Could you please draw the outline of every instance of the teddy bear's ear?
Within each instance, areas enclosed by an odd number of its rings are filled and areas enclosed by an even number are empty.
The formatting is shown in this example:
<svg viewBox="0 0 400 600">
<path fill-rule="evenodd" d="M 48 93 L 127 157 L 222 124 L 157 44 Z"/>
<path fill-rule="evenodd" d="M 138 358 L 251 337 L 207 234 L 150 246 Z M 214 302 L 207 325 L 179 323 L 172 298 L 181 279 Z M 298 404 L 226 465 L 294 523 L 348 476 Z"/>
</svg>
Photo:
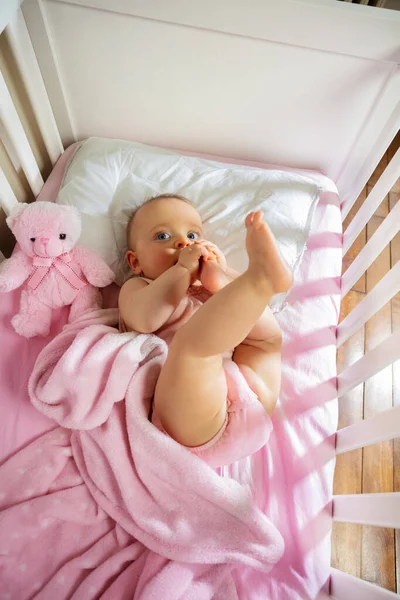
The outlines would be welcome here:
<svg viewBox="0 0 400 600">
<path fill-rule="evenodd" d="M 26 203 L 18 202 L 13 208 L 10 213 L 8 217 L 6 218 L 6 222 L 8 226 L 12 231 L 15 224 L 15 223 L 18 218 L 26 208 L 29 205 Z"/>
</svg>

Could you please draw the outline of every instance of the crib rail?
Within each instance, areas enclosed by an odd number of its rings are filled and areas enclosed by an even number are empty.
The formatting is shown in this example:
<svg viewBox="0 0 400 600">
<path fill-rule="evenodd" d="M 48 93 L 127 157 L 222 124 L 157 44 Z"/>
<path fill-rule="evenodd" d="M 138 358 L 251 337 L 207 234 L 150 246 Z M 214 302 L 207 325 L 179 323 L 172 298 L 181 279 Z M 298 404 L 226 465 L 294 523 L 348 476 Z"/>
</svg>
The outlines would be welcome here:
<svg viewBox="0 0 400 600">
<path fill-rule="evenodd" d="M 5 34 L 17 64 L 38 124 L 50 160 L 53 165 L 63 151 L 63 146 L 50 104 L 26 25 L 21 10 L 16 10 L 20 3 L 16 1 L 13 11 L 8 11 L 3 7 L 0 12 L 0 17 L 8 19 L 8 24 L 5 30 Z M 5 80 L 4 75 L 0 71 L 0 138 L 16 171 L 23 170 L 34 196 L 38 195 L 43 185 L 43 177 Z M 14 192 L 3 170 L 0 168 L 0 207 L 8 214 L 17 200 Z"/>
<path fill-rule="evenodd" d="M 341 454 L 345 452 L 395 438 L 400 436 L 400 405 L 369 418 L 348 426 L 339 430 L 336 435 L 336 454 Z"/>
<path fill-rule="evenodd" d="M 361 383 L 372 377 L 377 373 L 391 364 L 400 358 L 400 331 L 394 333 L 375 348 L 366 353 L 362 358 L 342 372 L 338 377 L 338 396 L 339 398 Z"/>
<path fill-rule="evenodd" d="M 335 495 L 333 501 L 333 521 L 347 522 L 380 527 L 395 528 L 400 528 L 400 493 L 391 493 L 359 494 L 349 494 Z"/>
<path fill-rule="evenodd" d="M 393 157 L 391 161 L 381 176 L 366 200 L 347 229 L 343 236 L 343 254 L 345 255 L 377 209 L 384 198 L 391 189 L 400 175 L 400 148 Z M 342 219 L 345 219 L 352 207 L 356 199 L 355 197 L 352 203 L 348 203 L 346 206 L 342 207 Z"/>
<path fill-rule="evenodd" d="M 372 264 L 386 246 L 393 238 L 398 233 L 400 225 L 400 206 L 398 203 L 395 208 L 389 214 L 369 241 L 344 274 L 342 278 L 342 298 L 348 293 L 351 288 Z"/>
<path fill-rule="evenodd" d="M 400 291 L 400 262 L 398 262 L 392 268 L 362 301 L 339 325 L 337 329 L 337 346 L 338 348 L 359 329 L 375 314 Z"/>
<path fill-rule="evenodd" d="M 400 492 L 384 493 L 340 494 L 333 497 L 333 521 L 394 529 L 400 528 Z M 336 454 L 339 455 L 359 448 L 363 448 L 400 437 L 400 404 L 341 429 L 336 433 Z M 337 348 L 339 348 L 400 292 L 400 261 L 396 261 L 391 268 L 354 308 L 337 327 Z M 337 379 L 337 394 L 339 398 L 400 359 L 400 331 L 395 331 L 383 341 L 342 372 Z M 357 256 L 351 263 L 342 277 L 341 297 L 344 298 L 400 230 L 400 201 L 391 210 Z M 373 216 L 400 176 L 400 150 L 399 148 L 343 234 L 343 256 L 347 253 Z M 399 598 L 396 594 L 332 568 L 331 577 L 331 597 L 343 600 L 358 598 L 377 600 L 387 598 Z M 342 207 L 342 221 L 347 216 L 354 200 Z"/>
<path fill-rule="evenodd" d="M 44 183 L 40 171 L 23 127 L 2 74 L 0 74 L 0 119 L 5 131 L 4 140 L 6 143 L 11 142 L 12 148 L 19 161 L 34 194 L 38 195 Z"/>
<path fill-rule="evenodd" d="M 55 164 L 64 149 L 40 70 L 25 21 L 21 10 L 16 11 L 5 32 L 6 37 L 12 50 L 28 93 L 29 98 L 43 138 L 44 143 L 52 164 Z"/>
<path fill-rule="evenodd" d="M 381 600 L 398 599 L 398 595 L 394 593 L 362 580 L 356 577 L 347 574 L 339 570 L 332 568 L 331 571 L 331 579 L 330 586 L 331 598 L 334 600 Z"/>
</svg>

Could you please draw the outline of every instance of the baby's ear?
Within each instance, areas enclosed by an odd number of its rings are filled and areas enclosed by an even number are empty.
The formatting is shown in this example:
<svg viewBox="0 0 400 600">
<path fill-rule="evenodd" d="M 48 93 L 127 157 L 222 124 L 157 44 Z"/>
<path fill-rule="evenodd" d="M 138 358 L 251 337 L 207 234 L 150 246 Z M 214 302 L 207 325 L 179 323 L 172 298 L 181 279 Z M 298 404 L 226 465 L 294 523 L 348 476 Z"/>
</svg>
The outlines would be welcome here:
<svg viewBox="0 0 400 600">
<path fill-rule="evenodd" d="M 6 222 L 9 228 L 13 231 L 13 228 L 18 218 L 22 213 L 28 206 L 28 204 L 26 203 L 18 202 L 13 208 L 10 213 L 8 217 L 6 218 Z"/>
<path fill-rule="evenodd" d="M 129 249 L 126 253 L 126 259 L 129 266 L 135 275 L 140 275 L 142 271 L 138 260 L 135 252 Z"/>
</svg>

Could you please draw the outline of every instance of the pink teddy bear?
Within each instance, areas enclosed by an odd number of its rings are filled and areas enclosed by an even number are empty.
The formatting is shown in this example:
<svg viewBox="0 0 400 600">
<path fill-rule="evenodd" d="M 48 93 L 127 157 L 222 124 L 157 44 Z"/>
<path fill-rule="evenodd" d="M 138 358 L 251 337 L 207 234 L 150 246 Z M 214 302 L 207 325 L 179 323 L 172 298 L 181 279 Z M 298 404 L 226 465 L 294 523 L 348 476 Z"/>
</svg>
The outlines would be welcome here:
<svg viewBox="0 0 400 600">
<path fill-rule="evenodd" d="M 16 332 L 24 337 L 45 336 L 49 333 L 52 316 L 52 309 L 66 305 L 71 305 L 69 323 L 88 310 L 103 307 L 101 294 L 97 287 L 105 287 L 114 280 L 114 272 L 95 254 L 84 247 L 74 247 L 81 234 L 81 221 L 79 212 L 74 207 L 39 201 L 30 204 L 20 203 L 13 209 L 6 221 L 16 238 L 18 246 L 11 257 L 0 264 L 0 292 L 7 292 L 15 289 L 26 283 L 21 295 L 19 312 L 12 318 L 11 322 Z"/>
</svg>

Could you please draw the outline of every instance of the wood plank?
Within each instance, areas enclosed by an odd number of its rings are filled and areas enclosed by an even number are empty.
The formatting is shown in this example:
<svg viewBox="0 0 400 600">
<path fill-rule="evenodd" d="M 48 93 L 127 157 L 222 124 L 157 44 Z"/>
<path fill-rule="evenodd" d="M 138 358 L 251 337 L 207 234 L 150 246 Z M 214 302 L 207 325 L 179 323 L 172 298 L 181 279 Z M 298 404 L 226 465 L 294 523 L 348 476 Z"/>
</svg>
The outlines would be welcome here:
<svg viewBox="0 0 400 600">
<path fill-rule="evenodd" d="M 394 439 L 394 490 L 400 492 L 400 438 Z M 400 365 L 398 361 L 393 367 L 393 403 L 396 407 L 400 405 Z M 392 332 L 400 330 L 400 293 L 393 298 L 391 303 L 392 315 Z M 400 531 L 396 529 L 395 536 L 396 560 L 396 571 L 397 593 L 400 593 Z M 400 260 L 400 231 L 393 239 L 390 246 L 391 252 L 391 264 L 393 265 Z M 392 191 L 389 195 L 389 205 L 391 211 L 398 201 L 400 201 L 400 188 L 397 192 Z M 399 135 L 399 144 L 400 142 L 400 133 Z"/>
<path fill-rule="evenodd" d="M 360 252 L 366 243 L 366 226 L 359 235 L 349 250 L 343 258 L 342 271 L 342 275 L 346 270 Z M 365 186 L 343 223 L 343 231 L 345 231 L 367 196 L 367 189 Z M 366 291 L 366 274 L 363 274 L 353 287 L 354 291 L 365 293 Z M 349 313 L 341 312 L 341 318 L 344 318 Z"/>
<path fill-rule="evenodd" d="M 388 164 L 388 155 L 386 151 L 371 176 L 367 184 L 373 187 L 380 177 Z"/>
<path fill-rule="evenodd" d="M 400 129 L 389 146 L 387 151 L 387 155 L 388 161 L 390 161 L 392 157 L 393 157 L 397 150 L 400 146 Z"/>
<path fill-rule="evenodd" d="M 361 561 L 362 527 L 355 524 L 334 522 L 332 533 L 332 554 L 331 563 L 333 567 L 339 569 L 357 577 L 361 577 Z M 334 480 L 334 494 L 342 494 L 361 493 L 362 487 L 362 448 L 337 456 Z M 340 398 L 339 403 L 339 417 L 338 430 L 363 419 L 363 383 Z M 337 368 L 339 374 L 364 355 L 364 328 L 361 328 L 338 349 L 337 356 Z M 352 289 L 346 296 L 341 303 L 340 321 L 344 319 L 362 300 L 365 295 Z"/>
<path fill-rule="evenodd" d="M 379 217 L 384 218 L 388 215 L 389 211 L 388 200 L 386 196 L 382 201 L 380 205 L 377 209 L 374 214 Z M 368 183 L 366 187 L 367 191 L 368 196 L 374 187 L 375 186 L 369 183 Z"/>
<path fill-rule="evenodd" d="M 364 526 L 362 534 L 362 567 L 361 574 L 362 578 L 392 591 L 395 591 L 395 563 L 394 530 Z M 363 449 L 363 493 L 393 492 L 393 441 L 387 441 Z M 365 382 L 364 411 L 364 417 L 367 418 L 392 406 L 392 367 L 391 365 Z M 369 351 L 391 335 L 391 305 L 388 303 L 368 321 L 365 327 L 365 352 Z M 390 249 L 389 244 L 381 253 L 367 271 L 366 285 L 368 294 L 390 268 Z M 384 219 L 374 215 L 367 226 L 367 241 L 371 238 Z"/>
<path fill-rule="evenodd" d="M 388 149 L 387 154 L 388 163 L 392 158 L 400 146 L 400 131 L 399 131 L 392 142 Z M 399 194 L 400 192 L 400 176 L 396 183 L 392 188 L 391 192 Z"/>
</svg>

